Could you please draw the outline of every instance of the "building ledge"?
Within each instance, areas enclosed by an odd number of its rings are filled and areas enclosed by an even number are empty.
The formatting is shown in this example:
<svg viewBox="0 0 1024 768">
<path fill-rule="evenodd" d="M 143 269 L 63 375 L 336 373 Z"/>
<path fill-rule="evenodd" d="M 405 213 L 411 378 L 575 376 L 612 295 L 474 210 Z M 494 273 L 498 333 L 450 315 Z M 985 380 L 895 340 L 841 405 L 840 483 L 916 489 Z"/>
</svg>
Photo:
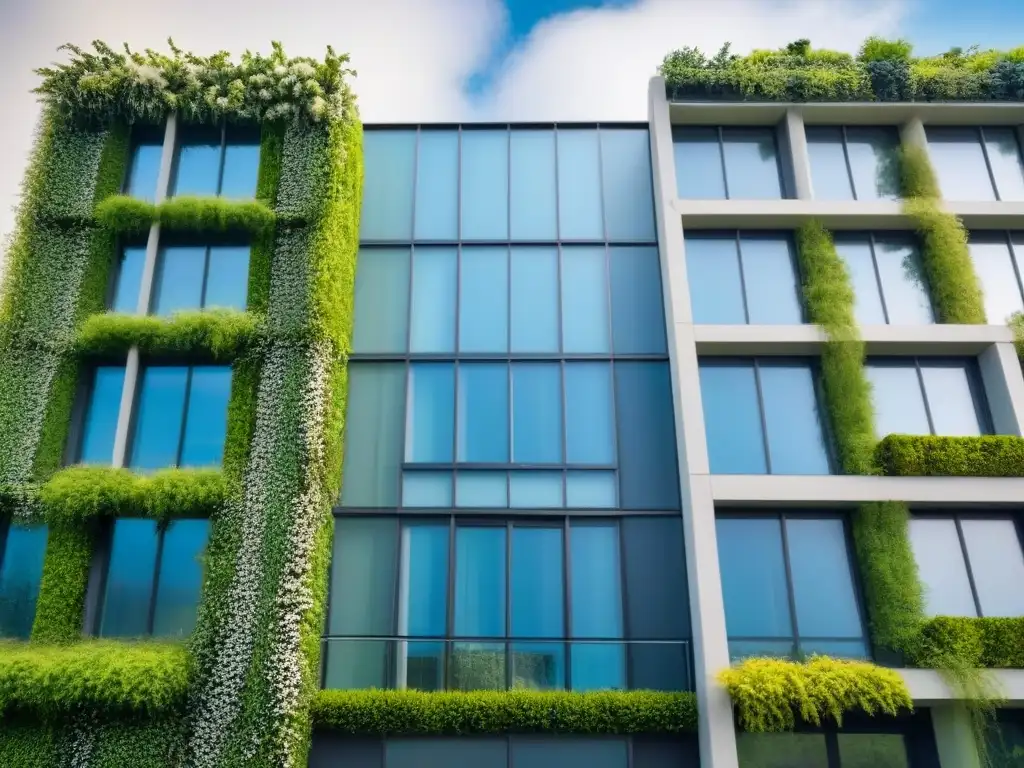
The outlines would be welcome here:
<svg viewBox="0 0 1024 768">
<path fill-rule="evenodd" d="M 896 670 L 904 679 L 915 705 L 924 706 L 959 700 L 964 698 L 952 690 L 940 673 L 931 669 L 900 668 Z M 985 671 L 996 686 L 999 693 L 1005 697 L 1007 704 L 1019 706 L 1024 703 L 1024 670 L 1012 669 L 993 669 Z"/>
<path fill-rule="evenodd" d="M 771 125 L 782 120 L 787 110 L 793 109 L 800 113 L 807 124 L 858 125 L 899 125 L 914 117 L 919 117 L 924 124 L 965 125 L 1016 125 L 1024 121 L 1024 104 L 1017 102 L 832 102 L 806 103 L 802 102 L 676 101 L 669 99 L 670 122 L 675 125 Z"/>
</svg>

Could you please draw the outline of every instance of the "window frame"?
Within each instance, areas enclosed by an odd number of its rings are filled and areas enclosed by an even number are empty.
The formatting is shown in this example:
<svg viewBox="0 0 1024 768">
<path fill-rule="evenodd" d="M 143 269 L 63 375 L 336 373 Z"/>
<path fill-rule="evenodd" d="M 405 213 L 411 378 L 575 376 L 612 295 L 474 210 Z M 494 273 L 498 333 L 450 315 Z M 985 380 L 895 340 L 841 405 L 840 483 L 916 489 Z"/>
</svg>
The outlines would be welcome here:
<svg viewBox="0 0 1024 768">
<path fill-rule="evenodd" d="M 977 512 L 947 511 L 932 509 L 911 509 L 911 522 L 915 519 L 930 520 L 949 520 L 953 521 L 976 612 L 976 616 L 967 618 L 986 618 L 976 584 L 962 525 L 964 520 L 973 521 L 1010 521 L 1016 534 L 1018 547 L 1024 559 L 1024 527 L 1020 515 L 1009 512 L 1002 513 L 994 510 L 986 510 Z"/>
<path fill-rule="evenodd" d="M 996 432 L 991 411 L 977 359 L 973 356 L 961 357 L 947 355 L 933 356 L 917 355 L 913 356 L 899 355 L 870 355 L 865 358 L 864 366 L 869 367 L 905 368 L 912 365 L 915 371 L 928 423 L 931 436 L 940 436 L 935 431 L 934 422 L 922 371 L 926 367 L 962 367 L 965 372 L 981 436 L 992 435 Z M 883 438 L 887 435 L 880 435 L 879 439 Z"/>
<path fill-rule="evenodd" d="M 856 181 L 852 168 L 848 145 L 848 128 L 864 129 L 864 128 L 891 132 L 895 140 L 895 146 L 898 150 L 902 143 L 897 126 L 889 124 L 855 125 L 851 126 L 844 123 L 839 125 L 827 124 L 817 124 L 807 125 L 805 129 L 805 138 L 807 143 L 811 143 L 810 134 L 817 129 L 828 130 L 838 129 L 840 133 L 840 145 L 842 149 L 847 178 L 853 201 L 861 201 L 880 202 L 889 199 L 884 197 L 874 198 L 861 198 L 857 190 Z M 823 198 L 813 195 L 814 199 L 824 200 L 828 198 Z M 899 200 L 901 196 L 896 196 L 894 200 Z"/>
<path fill-rule="evenodd" d="M 14 519 L 8 515 L 5 519 L 0 519 L 0 575 L 3 571 L 3 567 L 8 555 L 7 549 L 11 529 L 14 525 Z M 40 579 L 37 588 L 36 602 L 32 604 L 33 621 L 37 612 L 38 606 L 38 597 L 42 582 L 42 576 L 45 569 L 46 554 L 50 544 L 50 527 L 48 523 L 41 522 L 24 527 L 35 528 L 41 527 L 46 529 L 46 540 L 43 555 L 43 568 L 40 572 Z M 16 636 L 11 637 L 7 635 L 5 639 L 22 639 Z M 6 636 L 0 635 L 0 640 Z"/>
<path fill-rule="evenodd" d="M 792 635 L 788 639 L 794 649 L 788 658 L 800 658 L 802 654 L 788 539 L 787 520 L 840 520 L 842 524 L 847 563 L 853 588 L 856 609 L 868 660 L 872 660 L 874 653 L 873 644 L 868 629 L 863 587 L 852 543 L 852 527 L 849 515 L 839 510 L 808 510 L 790 509 L 758 511 L 736 507 L 722 507 L 715 510 L 715 520 L 722 519 L 749 520 L 777 520 L 780 524 L 783 562 Z M 727 642 L 781 642 L 788 638 L 760 636 L 750 636 L 732 637 L 727 634 Z M 833 636 L 808 638 L 810 640 L 824 642 L 855 642 L 857 638 Z"/>
<path fill-rule="evenodd" d="M 985 128 L 1012 128 L 1013 126 L 985 125 L 959 125 L 938 124 L 926 126 L 928 128 L 942 130 L 951 129 L 972 130 L 974 137 L 981 147 L 987 173 L 994 196 L 994 202 L 1004 202 L 1000 192 L 987 146 L 987 139 L 985 133 Z M 1015 131 L 1013 135 L 1018 158 L 1024 170 L 1024 151 L 1019 133 Z M 927 136 L 926 128 L 926 145 L 931 143 Z M 954 198 L 947 198 L 943 195 L 943 199 L 956 199 Z"/>
<path fill-rule="evenodd" d="M 385 688 L 400 691 L 396 662 L 398 644 L 427 642 L 442 644 L 443 661 L 440 676 L 444 683 L 443 691 L 461 690 L 453 685 L 451 657 L 456 643 L 475 643 L 504 646 L 505 690 L 513 690 L 513 647 L 518 644 L 546 644 L 560 647 L 564 665 L 563 688 L 554 690 L 572 691 L 572 647 L 578 645 L 612 645 L 622 648 L 625 690 L 633 690 L 634 665 L 630 649 L 637 646 L 662 645 L 679 649 L 684 658 L 687 690 L 692 690 L 696 680 L 692 646 L 692 625 L 689 636 L 674 639 L 654 638 L 631 638 L 627 627 L 628 597 L 625 561 L 626 546 L 623 522 L 629 516 L 670 519 L 676 515 L 664 511 L 640 513 L 606 510 L 571 513 L 564 510 L 535 513 L 504 509 L 482 511 L 469 509 L 403 510 L 380 510 L 369 513 L 335 508 L 333 522 L 343 519 L 380 519 L 393 521 L 396 535 L 394 594 L 390 620 L 394 633 L 385 636 L 348 634 L 331 635 L 331 615 L 330 582 L 321 643 L 319 682 L 321 689 L 326 689 L 327 663 L 332 641 L 384 642 Z M 562 541 L 562 637 L 518 637 L 511 634 L 512 616 L 512 531 L 516 528 L 560 530 Z M 585 526 L 591 523 L 614 523 L 618 556 L 618 576 L 622 637 L 574 637 L 572 631 L 572 558 L 571 531 L 573 526 Z M 461 636 L 455 633 L 457 531 L 461 527 L 505 530 L 504 585 L 505 633 L 503 637 Z M 446 575 L 445 635 L 441 636 L 402 635 L 398 633 L 401 605 L 403 529 L 407 524 L 432 523 L 448 527 Z M 681 558 L 685 570 L 685 551 Z"/>
<path fill-rule="evenodd" d="M 1014 234 L 1018 235 L 1020 244 L 1024 245 L 1024 229 L 979 229 L 968 231 L 968 250 L 973 243 L 984 244 L 995 244 L 1006 245 L 1011 265 L 1016 279 L 1016 283 L 1021 300 L 1022 306 L 1024 306 L 1024 277 L 1022 273 L 1014 240 Z M 993 324 L 994 318 L 987 318 L 989 324 Z M 1022 249 L 1022 256 L 1024 256 L 1024 249 Z"/>
<path fill-rule="evenodd" d="M 248 294 L 250 273 L 252 262 L 252 250 L 253 244 L 250 239 L 230 233 L 220 233 L 208 235 L 161 237 L 155 262 L 152 283 L 146 315 L 150 316 L 155 315 L 155 307 L 162 283 L 164 266 L 166 262 L 166 253 L 169 248 L 186 247 L 204 248 L 204 263 L 200 294 L 200 306 L 186 311 L 207 311 L 207 292 L 211 262 L 211 253 L 213 248 L 228 247 L 246 248 L 249 252 L 246 272 L 247 286 L 245 306 L 232 308 L 243 312 L 248 310 Z"/>
<path fill-rule="evenodd" d="M 216 127 L 196 124 L 181 125 L 176 133 L 167 190 L 167 200 L 179 195 L 177 190 L 181 152 L 182 148 L 191 143 L 190 138 L 194 136 L 213 136 L 215 132 L 219 133 L 220 144 L 218 159 L 217 188 L 215 193 L 206 195 L 203 197 L 222 197 L 226 160 L 226 149 L 229 144 L 248 145 L 260 145 L 259 132 L 250 126 L 229 125 L 223 118 Z M 254 190 L 253 200 L 257 197 Z"/>
<path fill-rule="evenodd" d="M 716 132 L 719 160 L 725 197 L 721 198 L 699 198 L 703 199 L 745 200 L 749 198 L 734 198 L 730 196 L 728 173 L 724 148 L 726 139 L 725 134 L 726 129 L 739 129 L 743 130 L 760 129 L 771 134 L 775 154 L 776 168 L 779 184 L 780 198 L 756 198 L 761 200 L 766 199 L 794 199 L 795 195 L 788 182 L 784 161 L 783 145 L 780 141 L 778 126 L 755 124 L 746 125 L 742 124 L 719 124 L 710 126 L 694 124 L 678 124 L 673 126 L 672 137 L 673 144 L 682 143 L 677 141 L 677 137 L 683 132 L 677 129 L 700 128 L 714 128 Z M 677 187 L 675 197 L 680 198 Z M 675 170 L 674 158 L 672 166 Z"/>
</svg>

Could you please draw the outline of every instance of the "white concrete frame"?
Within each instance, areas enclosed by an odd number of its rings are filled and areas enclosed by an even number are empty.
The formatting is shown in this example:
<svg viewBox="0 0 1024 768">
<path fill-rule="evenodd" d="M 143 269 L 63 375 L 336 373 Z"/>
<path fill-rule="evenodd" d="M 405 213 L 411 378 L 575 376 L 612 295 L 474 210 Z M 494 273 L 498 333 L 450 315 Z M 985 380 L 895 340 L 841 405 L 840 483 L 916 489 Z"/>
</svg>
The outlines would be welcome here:
<svg viewBox="0 0 1024 768">
<path fill-rule="evenodd" d="M 833 229 L 910 229 L 897 201 L 814 201 L 804 122 L 818 124 L 897 125 L 904 143 L 926 143 L 924 124 L 1024 125 L 1024 104 L 872 104 L 668 103 L 664 80 L 657 76 L 649 82 L 649 122 L 656 211 L 674 403 L 699 715 L 700 762 L 707 768 L 738 768 L 731 702 L 714 677 L 729 661 L 715 527 L 715 503 L 765 509 L 785 507 L 851 508 L 861 502 L 894 499 L 925 506 L 1018 506 L 1024 502 L 1024 479 L 860 477 L 852 476 L 710 475 L 697 363 L 698 355 L 742 355 L 819 354 L 825 336 L 818 326 L 694 325 L 689 295 L 683 229 L 793 228 L 813 217 Z M 678 199 L 671 128 L 680 124 L 776 126 L 784 179 L 792 200 L 686 200 Z M 997 434 L 1024 435 L 1024 383 L 1010 331 L 1004 326 L 874 326 L 861 329 L 871 355 L 947 354 L 977 356 Z M 965 711 L 935 670 L 901 669 L 916 703 L 931 707 L 942 768 L 976 768 L 978 761 Z M 1024 228 L 1024 202 L 950 201 L 943 203 L 971 228 Z M 1024 706 L 1024 670 L 992 672 L 1012 706 Z"/>
</svg>

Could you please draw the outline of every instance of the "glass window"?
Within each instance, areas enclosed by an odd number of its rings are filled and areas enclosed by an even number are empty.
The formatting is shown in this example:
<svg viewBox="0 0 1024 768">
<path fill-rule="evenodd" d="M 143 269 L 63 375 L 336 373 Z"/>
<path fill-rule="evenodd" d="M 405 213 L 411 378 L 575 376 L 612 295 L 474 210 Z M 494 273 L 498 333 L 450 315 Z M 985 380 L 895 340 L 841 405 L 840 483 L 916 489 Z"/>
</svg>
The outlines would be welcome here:
<svg viewBox="0 0 1024 768">
<path fill-rule="evenodd" d="M 647 130 L 627 129 L 602 129 L 600 133 L 602 184 L 607 239 L 614 241 L 652 241 L 656 239 L 654 225 L 653 194 L 649 138 Z"/>
<path fill-rule="evenodd" d="M 147 470 L 173 466 L 211 466 L 220 464 L 226 435 L 227 411 L 231 382 L 231 369 L 226 366 L 148 366 L 143 369 L 134 418 L 130 467 Z"/>
<path fill-rule="evenodd" d="M 944 198 L 952 200 L 1024 200 L 1024 163 L 1014 127 L 930 127 L 926 128 L 929 152 Z"/>
<path fill-rule="evenodd" d="M 348 400 L 359 404 L 359 408 L 349 408 L 346 421 L 345 473 L 341 493 L 341 504 L 352 507 L 389 507 L 397 505 L 399 468 L 402 460 L 402 444 L 404 428 L 402 415 L 405 398 L 405 365 L 400 363 L 358 363 L 350 366 L 348 376 Z M 451 439 L 450 435 L 447 444 L 450 457 Z M 424 418 L 424 428 L 431 428 Z"/>
<path fill-rule="evenodd" d="M 508 280 L 509 272 L 507 247 L 495 248 L 463 248 L 460 263 L 459 310 L 459 352 L 501 352 L 508 350 Z"/>
<path fill-rule="evenodd" d="M 700 379 L 711 472 L 718 474 L 828 474 L 830 470 L 829 452 L 826 444 L 824 422 L 817 397 L 815 373 L 807 362 L 778 360 L 730 360 L 705 358 L 700 361 Z"/>
<path fill-rule="evenodd" d="M 0 551 L 0 637 L 9 638 L 28 639 L 31 633 L 42 576 L 47 540 L 47 529 L 44 525 L 28 527 L 7 523 Z"/>
<path fill-rule="evenodd" d="M 224 197 L 239 199 L 251 199 L 256 197 L 259 163 L 260 144 L 256 142 L 244 143 L 230 141 L 225 144 L 224 151 L 223 167 L 219 194 Z"/>
<path fill-rule="evenodd" d="M 620 488 L 620 503 L 623 509 L 675 509 L 680 505 L 677 477 L 677 457 L 675 439 L 675 422 L 672 404 L 670 375 L 667 363 L 620 362 L 615 365 L 615 380 L 618 420 Z"/>
<path fill-rule="evenodd" d="M 662 354 L 666 353 L 665 324 L 658 249 L 654 247 L 611 247 L 609 251 L 613 346 L 616 354 Z"/>
<path fill-rule="evenodd" d="M 973 362 L 967 360 L 884 358 L 870 358 L 866 366 L 866 373 L 872 388 L 876 433 L 880 438 L 890 434 L 928 434 L 958 436 L 972 436 L 989 432 L 988 419 L 982 405 Z"/>
<path fill-rule="evenodd" d="M 987 321 L 991 324 L 1006 323 L 1013 314 L 1024 310 L 1017 254 L 1024 253 L 1024 233 L 1013 233 L 1009 235 L 990 233 L 971 233 L 969 242 L 970 254 L 983 291 Z"/>
<path fill-rule="evenodd" d="M 510 236 L 513 240 L 530 241 L 555 240 L 557 236 L 557 202 L 555 150 L 555 136 L 552 130 L 513 130 L 510 135 Z"/>
<path fill-rule="evenodd" d="M 466 130 L 461 133 L 461 218 L 461 239 L 466 240 L 504 240 L 508 238 L 509 186 L 509 133 L 505 130 Z"/>
<path fill-rule="evenodd" d="M 112 300 L 109 307 L 111 311 L 127 313 L 135 313 L 138 308 L 139 296 L 146 251 L 146 247 L 125 247 L 121 251 L 117 274 L 117 279 Z"/>
<path fill-rule="evenodd" d="M 784 197 L 774 128 L 735 127 L 717 128 L 705 127 L 678 127 L 673 130 L 677 182 L 679 197 L 693 199 L 778 199 Z"/>
<path fill-rule="evenodd" d="M 602 195 L 601 162 L 599 156 L 598 132 L 591 130 L 558 130 L 557 136 L 558 205 L 559 217 L 559 237 L 563 240 L 603 240 L 605 236 L 605 225 L 602 214 Z"/>
<path fill-rule="evenodd" d="M 408 297 L 410 274 L 410 251 L 404 248 L 365 248 L 360 250 L 357 265 L 355 287 L 355 315 L 353 337 L 353 351 L 375 353 L 404 352 L 407 346 L 406 332 L 409 324 L 408 311 Z"/>
<path fill-rule="evenodd" d="M 841 518 L 821 518 L 783 514 L 740 517 L 719 515 L 716 526 L 730 652 L 733 658 L 758 655 L 801 656 L 814 653 L 845 657 L 866 657 L 867 647 L 854 584 L 844 523 Z"/>
<path fill-rule="evenodd" d="M 457 131 L 441 130 L 425 130 L 420 132 L 415 183 L 415 214 L 414 237 L 418 240 L 456 240 L 458 235 L 458 173 L 459 135 Z"/>
<path fill-rule="evenodd" d="M 516 766 L 529 766 L 533 768 L 624 768 L 628 763 L 626 739 L 588 738 L 573 737 L 554 739 L 535 736 L 520 736 L 513 739 L 511 743 L 512 764 Z"/>
<path fill-rule="evenodd" d="M 510 259 L 510 349 L 513 353 L 550 353 L 559 351 L 559 258 L 556 248 L 520 248 L 512 247 Z"/>
<path fill-rule="evenodd" d="M 507 365 L 491 363 L 467 363 L 458 368 L 458 411 L 456 417 L 458 427 L 457 444 L 457 460 L 461 462 L 504 463 L 509 462 L 509 371 Z"/>
<path fill-rule="evenodd" d="M 509 765 L 508 756 L 509 747 L 506 739 L 456 738 L 443 738 L 434 737 L 414 739 L 388 739 L 385 743 L 385 768 L 449 768 L 454 765 L 464 765 L 476 768 L 505 768 Z M 363 767 L 363 763 L 353 763 L 346 761 L 346 765 Z"/>
<path fill-rule="evenodd" d="M 119 519 L 114 522 L 106 570 L 103 602 L 98 634 L 105 637 L 138 637 L 145 636 L 188 637 L 194 627 L 203 578 L 202 555 L 207 544 L 209 525 L 207 520 L 173 520 L 164 528 L 151 519 Z"/>
<path fill-rule="evenodd" d="M 414 178 L 417 140 L 416 130 L 370 130 L 363 133 L 363 148 L 365 169 L 361 213 L 360 236 L 363 241 L 383 240 L 408 241 L 412 238 Z"/>
<path fill-rule="evenodd" d="M 835 237 L 836 250 L 847 266 L 855 295 L 855 315 L 860 325 L 883 324 L 905 325 L 934 323 L 935 319 L 919 253 L 909 238 L 887 235 L 844 234 Z"/>
<path fill-rule="evenodd" d="M 986 739 L 993 766 L 1000 768 L 1018 768 L 1021 757 L 1024 753 L 1024 720 L 1021 716 L 1021 710 L 1014 708 L 997 709 L 995 721 L 986 731 Z"/>
<path fill-rule="evenodd" d="M 410 367 L 409 380 L 408 415 L 406 421 L 405 456 L 407 462 L 451 462 L 453 457 L 454 435 L 454 392 L 455 382 L 453 365 L 446 363 L 416 363 Z"/>
<path fill-rule="evenodd" d="M 727 197 L 725 183 L 719 129 L 712 127 L 675 127 L 673 131 L 673 147 L 678 196 L 685 199 L 723 199 Z"/>
<path fill-rule="evenodd" d="M 155 198 L 162 153 L 162 142 L 142 142 L 133 146 L 131 162 L 125 187 L 125 193 L 130 196 L 152 202 Z"/>
<path fill-rule="evenodd" d="M 926 609 L 929 615 L 1015 617 L 1024 615 L 1024 598 L 1016 586 L 1024 576 L 1024 557 L 1016 521 L 1011 518 L 989 518 L 964 514 L 938 517 L 928 516 L 911 518 L 909 530 L 911 543 L 925 595 Z"/>
<path fill-rule="evenodd" d="M 177 148 L 174 166 L 174 178 L 171 187 L 171 195 L 222 196 L 226 197 L 250 199 L 255 197 L 259 164 L 259 143 L 257 138 L 229 127 L 226 134 L 220 129 L 190 127 L 185 133 Z"/>
<path fill-rule="evenodd" d="M 687 271 L 694 321 L 698 323 L 721 324 L 799 324 L 804 322 L 792 243 L 788 236 L 735 233 L 693 234 L 687 232 L 685 240 Z"/>
<path fill-rule="evenodd" d="M 512 367 L 512 462 L 527 464 L 557 464 L 563 461 L 562 430 L 562 387 L 560 366 L 556 363 L 514 363 Z"/>
<path fill-rule="evenodd" d="M 246 304 L 250 251 L 249 246 L 170 246 L 162 249 L 158 263 L 152 302 L 154 314 L 166 316 L 178 311 L 217 307 L 245 309 Z"/>
<path fill-rule="evenodd" d="M 815 199 L 844 200 L 862 200 L 895 199 L 899 196 L 897 154 L 900 142 L 897 129 L 889 127 L 870 127 L 814 126 L 806 129 Z"/>
<path fill-rule="evenodd" d="M 566 365 L 564 371 L 565 379 L 566 459 L 569 464 L 612 464 L 615 460 L 615 445 L 613 415 L 611 371 L 607 364 L 581 362 Z"/>
<path fill-rule="evenodd" d="M 906 738 L 901 733 L 843 732 L 830 729 L 824 732 L 763 734 L 743 732 L 736 734 L 740 768 L 909 768 Z"/>
<path fill-rule="evenodd" d="M 93 371 L 88 403 L 83 420 L 82 434 L 77 461 L 87 464 L 110 464 L 113 460 L 113 451 L 125 374 L 125 366 L 99 366 Z"/>
<path fill-rule="evenodd" d="M 640 687 L 682 691 L 690 687 L 687 610 L 679 605 L 680 583 L 685 588 L 681 523 L 677 518 L 636 517 L 618 521 L 543 519 L 473 523 L 452 519 L 353 517 L 336 520 L 325 670 L 326 687 L 393 687 L 425 689 L 587 689 Z"/>
<path fill-rule="evenodd" d="M 454 351 L 456 330 L 458 257 L 455 248 L 417 248 L 413 255 L 413 268 L 409 337 L 409 351 L 416 353 L 450 353 Z M 400 297 L 391 301 L 401 301 Z M 360 320 L 357 314 L 356 323 Z"/>
<path fill-rule="evenodd" d="M 562 332 L 563 350 L 568 353 L 606 353 L 610 351 L 609 307 L 605 248 L 573 247 L 562 250 L 561 280 L 562 298 Z"/>
</svg>

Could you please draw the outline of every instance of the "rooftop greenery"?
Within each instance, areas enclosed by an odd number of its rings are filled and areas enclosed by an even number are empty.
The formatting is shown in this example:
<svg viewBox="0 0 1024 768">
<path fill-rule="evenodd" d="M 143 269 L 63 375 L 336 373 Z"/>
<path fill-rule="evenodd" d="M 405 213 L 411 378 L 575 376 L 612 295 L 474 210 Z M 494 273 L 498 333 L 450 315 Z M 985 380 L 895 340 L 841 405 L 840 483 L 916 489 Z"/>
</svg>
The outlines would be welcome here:
<svg viewBox="0 0 1024 768">
<path fill-rule="evenodd" d="M 956 48 L 936 56 L 914 57 L 910 42 L 869 37 L 855 54 L 811 47 L 809 39 L 797 40 L 778 50 L 755 50 L 745 56 L 734 55 L 728 42 L 712 57 L 693 47 L 683 47 L 666 55 L 659 69 L 666 82 L 669 97 L 675 100 L 784 101 L 842 102 L 847 101 L 1024 101 L 1024 45 L 1004 52 L 992 49 Z"/>
</svg>

